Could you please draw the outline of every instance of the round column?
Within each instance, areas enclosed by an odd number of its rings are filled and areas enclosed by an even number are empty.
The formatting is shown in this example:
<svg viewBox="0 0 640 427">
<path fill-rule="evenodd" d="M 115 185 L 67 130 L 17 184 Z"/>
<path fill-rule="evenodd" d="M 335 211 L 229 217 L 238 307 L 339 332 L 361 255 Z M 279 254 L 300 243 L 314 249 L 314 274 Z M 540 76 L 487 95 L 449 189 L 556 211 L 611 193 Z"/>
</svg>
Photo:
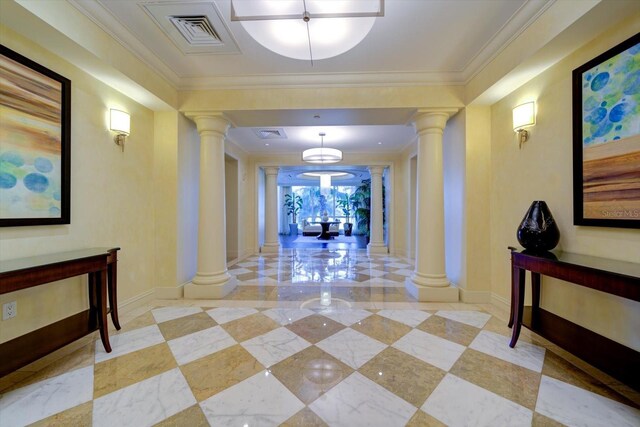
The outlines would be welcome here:
<svg viewBox="0 0 640 427">
<path fill-rule="evenodd" d="M 415 123 L 416 130 L 419 136 L 418 143 L 417 169 L 416 222 L 416 250 L 415 269 L 413 275 L 406 280 L 406 286 L 409 292 L 420 301 L 432 301 L 449 302 L 458 301 L 458 289 L 451 286 L 450 282 L 446 275 L 445 259 L 444 212 L 443 157 L 443 132 L 447 121 L 452 111 L 422 111 L 416 116 Z"/>
<path fill-rule="evenodd" d="M 185 286 L 185 298 L 192 299 L 207 299 L 222 298 L 236 287 L 236 279 L 227 273 L 226 257 L 225 180 L 224 141 L 230 122 L 221 114 L 187 114 L 196 124 L 200 137 L 200 166 L 199 199 L 198 242 L 197 273 L 190 283 Z"/>
<path fill-rule="evenodd" d="M 370 218 L 370 242 L 367 246 L 368 253 L 387 253 L 388 251 L 384 243 L 383 226 L 383 199 L 382 195 L 383 187 L 383 183 L 382 178 L 384 170 L 384 166 L 369 166 L 369 170 L 371 177 L 371 195 Z"/>
<path fill-rule="evenodd" d="M 267 167 L 263 168 L 265 175 L 265 240 L 261 251 L 263 252 L 270 253 L 279 252 L 280 248 L 278 232 L 278 219 L 277 214 L 278 210 L 277 201 L 277 177 L 279 169 L 278 167 Z"/>
</svg>

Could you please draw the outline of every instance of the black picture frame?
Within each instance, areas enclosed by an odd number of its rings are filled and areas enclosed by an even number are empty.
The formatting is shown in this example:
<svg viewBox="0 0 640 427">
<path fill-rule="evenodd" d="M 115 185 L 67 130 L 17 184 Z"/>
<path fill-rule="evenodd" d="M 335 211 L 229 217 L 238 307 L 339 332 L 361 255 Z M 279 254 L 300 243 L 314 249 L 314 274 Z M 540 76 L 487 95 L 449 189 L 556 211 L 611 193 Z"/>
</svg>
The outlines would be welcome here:
<svg viewBox="0 0 640 427">
<path fill-rule="evenodd" d="M 593 103 L 585 104 L 583 97 L 583 87 L 592 89 L 596 79 L 603 70 L 599 69 L 589 77 L 589 72 L 602 64 L 603 68 L 607 62 L 621 53 L 629 51 L 635 57 L 640 54 L 629 50 L 640 45 L 640 32 L 575 69 L 572 74 L 573 157 L 573 193 L 574 225 L 625 228 L 640 228 L 640 186 L 633 190 L 633 185 L 640 185 L 640 149 L 634 149 L 640 142 L 640 134 L 624 137 L 626 148 L 631 147 L 632 151 L 626 154 L 609 152 L 609 164 L 605 163 L 605 152 L 601 150 L 606 144 L 600 144 L 599 152 L 591 148 L 585 148 L 585 137 L 584 133 L 585 119 L 592 117 L 591 123 L 603 114 L 592 115 L 595 110 L 606 110 L 605 120 L 613 121 L 611 114 L 614 107 L 603 101 L 590 111 Z M 607 70 L 607 81 L 616 82 L 629 76 L 629 73 L 617 73 L 610 79 Z M 613 173 L 612 158 L 621 161 L 622 169 L 618 168 Z M 588 213 L 585 212 L 585 186 L 589 190 L 587 195 Z M 639 120 L 640 111 L 636 111 L 632 118 Z M 586 150 L 592 150 L 587 153 L 588 158 L 585 163 L 585 154 Z M 615 102 L 624 103 L 623 97 Z M 588 138 L 599 133 L 593 131 Z M 615 137 L 608 144 L 614 143 Z M 627 185 L 619 185 L 624 181 Z M 610 71 L 616 71 L 614 66 Z"/>
<path fill-rule="evenodd" d="M 0 88 L 0 106 L 8 110 L 12 109 L 20 114 L 29 114 L 29 107 L 37 102 L 33 99 L 26 99 L 24 95 L 35 85 L 42 87 L 42 81 L 30 80 L 30 76 L 26 74 L 20 74 L 19 67 L 10 68 L 6 65 L 12 65 L 12 61 L 25 67 L 40 75 L 59 83 L 60 98 L 59 109 L 53 108 L 53 123 L 59 124 L 60 146 L 60 167 L 51 169 L 53 176 L 59 184 L 54 188 L 59 190 L 52 200 L 56 201 L 56 206 L 48 209 L 49 217 L 24 215 L 24 217 L 0 217 L 0 227 L 31 226 L 65 224 L 70 224 L 70 203 L 71 137 L 71 80 L 0 44 L 0 75 L 6 79 L 13 79 L 13 88 L 10 84 Z M 0 130 L 8 134 L 20 132 L 12 128 L 10 118 L 4 117 L 0 126 L 7 128 Z M 6 186 L 12 184 L 13 178 L 9 177 L 10 183 L 3 182 L 0 192 L 9 191 Z M 0 151 L 0 160 L 4 161 L 8 158 L 3 158 Z M 52 103 L 56 107 L 57 103 L 55 98 Z M 57 205 L 59 200 L 59 209 Z"/>
</svg>

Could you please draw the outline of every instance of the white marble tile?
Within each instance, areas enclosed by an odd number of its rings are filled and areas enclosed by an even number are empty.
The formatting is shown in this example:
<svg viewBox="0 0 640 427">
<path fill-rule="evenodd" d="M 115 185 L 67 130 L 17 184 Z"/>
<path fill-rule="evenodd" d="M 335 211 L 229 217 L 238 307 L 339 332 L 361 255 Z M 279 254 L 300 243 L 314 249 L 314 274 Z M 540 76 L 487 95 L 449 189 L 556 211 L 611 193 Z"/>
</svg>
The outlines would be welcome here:
<svg viewBox="0 0 640 427">
<path fill-rule="evenodd" d="M 258 312 L 255 308 L 237 307 L 219 307 L 205 312 L 214 319 L 217 323 L 222 324 L 248 316 L 254 314 Z"/>
<path fill-rule="evenodd" d="M 365 270 L 363 273 L 375 278 L 383 276 L 388 273 L 387 272 L 375 269 L 367 269 L 369 270 Z"/>
<path fill-rule="evenodd" d="M 199 307 L 177 307 L 164 307 L 152 310 L 152 313 L 157 323 L 160 323 L 179 318 L 184 317 L 201 312 L 203 310 Z"/>
<path fill-rule="evenodd" d="M 416 327 L 417 326 L 431 316 L 431 314 L 424 311 L 416 310 L 380 310 L 377 314 L 386 318 L 400 322 L 412 327 Z"/>
<path fill-rule="evenodd" d="M 536 407 L 536 412 L 569 426 L 621 426 L 636 427 L 640 425 L 640 411 L 636 409 L 588 391 L 543 375 L 541 380 Z"/>
<path fill-rule="evenodd" d="M 95 427 L 130 426 L 150 426 L 171 416 L 197 403 L 188 385 L 178 367 L 166 372 L 116 391 L 94 400 L 93 407 L 93 422 Z"/>
<path fill-rule="evenodd" d="M 169 341 L 168 344 L 175 358 L 179 365 L 183 365 L 203 357 L 214 353 L 236 344 L 236 342 L 221 326 L 217 326 L 200 331 Z"/>
<path fill-rule="evenodd" d="M 310 346 L 311 344 L 286 328 L 282 327 L 241 343 L 242 346 L 267 368 Z"/>
<path fill-rule="evenodd" d="M 247 261 L 243 262 L 236 264 L 237 266 L 246 268 L 247 267 L 254 267 L 260 265 L 259 262 L 255 261 Z"/>
<path fill-rule="evenodd" d="M 312 403 L 308 406 L 329 425 L 341 427 L 362 426 L 379 426 L 383 427 L 404 426 L 416 411 L 415 407 L 384 388 L 365 377 L 359 373 L 355 372 Z"/>
<path fill-rule="evenodd" d="M 436 311 L 436 315 L 452 320 L 472 326 L 478 328 L 483 328 L 491 316 L 489 314 L 476 311 L 469 311 L 459 310 L 453 311 L 441 310 L 437 312 Z"/>
<path fill-rule="evenodd" d="M 325 316 L 346 326 L 350 326 L 355 323 L 360 321 L 372 315 L 372 313 L 366 310 L 356 309 L 350 309 L 346 310 L 333 310 L 320 313 Z"/>
<path fill-rule="evenodd" d="M 476 337 L 469 347 L 495 357 L 540 373 L 543 366 L 545 354 L 545 349 L 541 347 L 530 344 L 520 340 L 513 349 L 509 347 L 510 338 L 483 329 Z"/>
<path fill-rule="evenodd" d="M 296 309 L 276 308 L 267 310 L 262 313 L 271 318 L 277 322 L 281 325 L 287 325 L 314 314 L 313 310 L 303 309 Z"/>
<path fill-rule="evenodd" d="M 0 395 L 0 425 L 4 427 L 21 426 L 27 425 L 73 407 L 92 400 L 93 396 L 93 366 L 79 369 L 14 390 Z"/>
<path fill-rule="evenodd" d="M 439 337 L 414 329 L 396 342 L 393 347 L 439 368 L 448 371 L 454 364 L 466 349 L 466 347 Z"/>
<path fill-rule="evenodd" d="M 212 426 L 275 426 L 283 422 L 306 406 L 273 376 L 267 371 L 263 371 L 219 393 L 200 403 L 201 408 Z"/>
<path fill-rule="evenodd" d="M 398 269 L 400 270 L 393 271 L 393 274 L 401 275 L 407 277 L 413 276 L 414 270 L 410 269 Z"/>
<path fill-rule="evenodd" d="M 238 269 L 234 269 L 228 270 L 228 272 L 229 274 L 235 276 L 242 274 L 248 273 L 252 272 L 252 271 L 245 268 L 236 268 Z"/>
<path fill-rule="evenodd" d="M 157 325 L 153 325 L 142 328 L 109 337 L 112 350 L 111 354 L 106 352 L 100 340 L 95 341 L 95 364 L 124 355 L 164 342 L 165 340 Z"/>
<path fill-rule="evenodd" d="M 448 373 L 428 398 L 421 409 L 438 420 L 452 427 L 481 426 L 491 426 L 527 427 L 531 426 L 533 413 L 528 409 L 476 385 L 461 379 Z"/>
<path fill-rule="evenodd" d="M 386 267 L 396 268 L 403 269 L 410 268 L 413 266 L 411 265 L 400 262 L 393 262 L 391 263 L 386 264 Z"/>
<path fill-rule="evenodd" d="M 316 344 L 315 345 L 353 368 L 357 369 L 370 360 L 387 347 L 387 345 L 349 328 L 346 328 Z"/>
</svg>

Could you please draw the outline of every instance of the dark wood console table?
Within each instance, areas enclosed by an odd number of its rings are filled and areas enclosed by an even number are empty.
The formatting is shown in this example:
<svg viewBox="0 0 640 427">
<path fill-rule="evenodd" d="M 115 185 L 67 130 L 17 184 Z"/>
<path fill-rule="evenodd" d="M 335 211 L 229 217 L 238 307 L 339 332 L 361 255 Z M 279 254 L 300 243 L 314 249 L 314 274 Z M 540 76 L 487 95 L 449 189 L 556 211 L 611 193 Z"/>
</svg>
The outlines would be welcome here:
<svg viewBox="0 0 640 427">
<path fill-rule="evenodd" d="M 536 254 L 510 247 L 512 272 L 511 312 L 508 326 L 513 328 L 510 348 L 516 345 L 522 325 L 543 337 L 557 344 L 573 354 L 636 389 L 640 390 L 640 353 L 616 342 L 540 308 L 541 275 L 552 277 L 582 286 L 636 301 L 640 301 L 640 264 L 619 261 L 558 251 Z M 532 307 L 524 307 L 525 285 L 525 274 L 527 270 L 531 272 L 532 296 Z"/>
<path fill-rule="evenodd" d="M 106 352 L 111 352 L 108 334 L 107 315 L 110 311 L 115 328 L 120 329 L 117 310 L 117 253 L 120 248 L 92 248 L 4 261 L 0 262 L 0 295 L 72 277 L 88 274 L 89 309 L 4 343 L 0 344 L 0 376 L 13 371 L 98 329 Z M 108 297 L 110 309 L 105 305 Z"/>
</svg>

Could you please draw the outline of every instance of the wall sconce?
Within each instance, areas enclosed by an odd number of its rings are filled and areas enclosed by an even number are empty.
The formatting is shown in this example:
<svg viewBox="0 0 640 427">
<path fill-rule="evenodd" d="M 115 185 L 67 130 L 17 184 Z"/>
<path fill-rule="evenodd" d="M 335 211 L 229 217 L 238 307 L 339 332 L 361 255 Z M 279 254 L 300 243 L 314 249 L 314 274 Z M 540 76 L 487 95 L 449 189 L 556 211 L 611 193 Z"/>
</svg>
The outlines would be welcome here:
<svg viewBox="0 0 640 427">
<path fill-rule="evenodd" d="M 110 130 L 117 133 L 114 138 L 114 142 L 122 148 L 122 151 L 124 151 L 124 147 L 125 139 L 130 133 L 130 115 L 126 112 L 114 109 L 110 109 Z"/>
<path fill-rule="evenodd" d="M 522 144 L 528 140 L 529 132 L 523 128 L 535 125 L 535 103 L 532 101 L 516 106 L 513 110 L 513 129 L 518 135 L 519 147 L 521 148 Z"/>
</svg>

